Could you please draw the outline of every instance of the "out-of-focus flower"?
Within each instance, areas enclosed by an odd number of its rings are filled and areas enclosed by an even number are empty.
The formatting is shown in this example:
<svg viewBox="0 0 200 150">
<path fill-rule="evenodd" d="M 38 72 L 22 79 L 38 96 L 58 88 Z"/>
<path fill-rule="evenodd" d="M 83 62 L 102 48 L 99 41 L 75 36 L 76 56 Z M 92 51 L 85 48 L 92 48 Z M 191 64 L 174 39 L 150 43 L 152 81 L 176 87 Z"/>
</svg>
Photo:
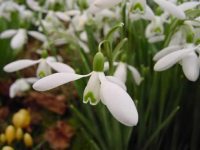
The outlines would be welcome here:
<svg viewBox="0 0 200 150">
<path fill-rule="evenodd" d="M 16 131 L 16 138 L 18 141 L 22 139 L 23 135 L 23 131 L 22 128 L 17 128 Z"/>
<path fill-rule="evenodd" d="M 24 59 L 15 61 L 9 64 L 4 67 L 4 71 L 9 72 L 13 72 L 21 70 L 28 67 L 32 66 L 36 64 L 39 64 L 37 70 L 37 74 L 36 72 L 38 78 L 44 77 L 51 74 L 51 68 L 57 71 L 58 72 L 65 72 L 74 73 L 75 71 L 70 66 L 56 61 L 55 57 L 48 57 L 46 58 L 42 58 L 38 60 L 34 60 Z"/>
<path fill-rule="evenodd" d="M 115 71 L 113 76 L 119 79 L 120 80 L 124 83 L 126 82 L 127 78 L 127 71 L 129 70 L 131 73 L 133 78 L 137 85 L 141 85 L 140 84 L 142 80 L 142 78 L 140 74 L 136 68 L 123 62 L 114 62 L 114 66 L 118 66 L 117 67 Z M 109 65 L 107 61 L 104 65 L 105 70 L 108 70 L 109 69 Z"/>
<path fill-rule="evenodd" d="M 164 32 L 163 22 L 162 21 L 160 17 L 156 17 L 147 27 L 145 33 L 146 38 L 148 38 L 148 41 L 151 43 L 160 42 L 158 41 L 163 41 L 165 37 Z"/>
<path fill-rule="evenodd" d="M 3 146 L 2 150 L 14 150 L 14 148 L 10 146 Z"/>
<path fill-rule="evenodd" d="M 17 29 L 19 30 L 14 29 L 10 29 L 8 30 L 7 30 L 1 33 L 0 36 L 1 39 L 12 38 L 11 41 L 11 47 L 14 49 L 22 49 L 24 45 L 27 41 L 27 34 L 28 34 L 33 37 L 40 41 L 45 42 L 46 40 L 46 36 L 43 34 L 39 32 L 35 31 L 28 31 L 25 29 Z"/>
<path fill-rule="evenodd" d="M 130 18 L 133 20 L 137 20 L 141 18 L 144 19 L 151 20 L 155 19 L 155 16 L 153 10 L 147 5 L 146 0 L 134 0 L 129 3 L 131 4 L 127 4 L 127 7 L 131 7 L 129 8 L 130 14 Z"/>
<path fill-rule="evenodd" d="M 198 45 L 196 48 L 193 44 L 188 44 L 182 49 L 176 50 L 160 58 L 156 63 L 154 67 L 154 70 L 157 71 L 163 71 L 170 68 L 171 67 L 177 63 L 180 63 L 182 66 L 183 71 L 188 80 L 192 81 L 196 81 L 197 80 L 199 76 L 200 66 L 200 61 L 195 51 L 199 49 Z"/>
<path fill-rule="evenodd" d="M 162 9 L 175 17 L 182 20 L 186 18 L 186 16 L 183 10 L 179 7 L 173 3 L 169 1 L 165 0 L 154 0 Z"/>
<path fill-rule="evenodd" d="M 49 90 L 56 87 L 72 81 L 77 80 L 84 77 L 91 76 L 85 89 L 84 92 L 83 102 L 86 103 L 90 103 L 91 105 L 95 105 L 101 100 L 102 103 L 107 106 L 107 107 L 113 116 L 120 122 L 128 126 L 133 126 L 137 124 L 138 120 L 138 114 L 134 103 L 132 99 L 124 89 L 125 87 L 124 83 L 122 82 L 118 79 L 114 77 L 110 76 L 106 77 L 103 72 L 104 68 L 104 58 L 103 54 L 100 52 L 95 55 L 93 63 L 93 69 L 94 71 L 87 75 L 81 75 L 69 73 L 57 73 L 46 77 L 36 82 L 33 86 L 33 88 L 39 91 L 44 91 Z"/>
<path fill-rule="evenodd" d="M 24 136 L 24 143 L 26 147 L 32 147 L 33 143 L 33 141 L 32 137 L 29 133 L 25 133 Z"/>
<path fill-rule="evenodd" d="M 19 94 L 23 92 L 25 92 L 31 89 L 31 86 L 29 86 L 38 80 L 37 78 L 20 78 L 22 79 L 18 79 L 10 86 L 9 93 L 10 98 L 13 98 Z"/>
<path fill-rule="evenodd" d="M 16 128 L 25 128 L 29 126 L 31 121 L 31 117 L 29 111 L 26 109 L 21 109 L 13 115 L 12 122 Z"/>
<path fill-rule="evenodd" d="M 11 125 L 10 125 L 6 128 L 5 133 L 6 141 L 9 143 L 7 144 L 11 144 L 15 138 L 15 134 L 16 132 L 15 128 Z"/>
</svg>

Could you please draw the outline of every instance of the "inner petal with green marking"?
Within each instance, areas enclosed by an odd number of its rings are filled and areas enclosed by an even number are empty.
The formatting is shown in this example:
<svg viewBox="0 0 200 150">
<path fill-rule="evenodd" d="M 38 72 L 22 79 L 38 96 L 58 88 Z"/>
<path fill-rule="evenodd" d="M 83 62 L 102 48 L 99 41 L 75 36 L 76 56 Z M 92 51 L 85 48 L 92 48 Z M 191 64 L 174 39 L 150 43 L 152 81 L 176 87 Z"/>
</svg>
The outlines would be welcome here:
<svg viewBox="0 0 200 150">
<path fill-rule="evenodd" d="M 92 91 L 88 91 L 84 97 L 83 101 L 84 103 L 88 103 L 89 102 L 91 104 L 95 105 L 99 102 L 98 101 L 95 97 L 93 92 Z"/>
<path fill-rule="evenodd" d="M 144 14 L 145 10 L 143 5 L 140 3 L 135 3 L 131 8 L 130 12 L 131 11 L 133 13 L 135 13 Z"/>
</svg>

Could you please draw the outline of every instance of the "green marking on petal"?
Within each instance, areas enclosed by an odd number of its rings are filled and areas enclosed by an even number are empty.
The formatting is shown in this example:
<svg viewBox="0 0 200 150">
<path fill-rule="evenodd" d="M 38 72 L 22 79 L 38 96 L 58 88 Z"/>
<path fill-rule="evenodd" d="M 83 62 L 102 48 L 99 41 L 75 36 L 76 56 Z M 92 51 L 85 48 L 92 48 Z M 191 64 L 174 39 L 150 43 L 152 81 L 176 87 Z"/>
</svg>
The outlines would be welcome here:
<svg viewBox="0 0 200 150">
<path fill-rule="evenodd" d="M 96 100 L 94 95 L 93 92 L 90 91 L 88 92 L 87 93 L 84 97 L 84 98 L 83 102 L 86 103 L 90 102 L 92 104 L 96 104 L 97 102 L 97 100 Z"/>
<path fill-rule="evenodd" d="M 157 33 L 162 33 L 162 31 L 160 27 L 158 27 L 154 29 L 154 32 Z"/>
<path fill-rule="evenodd" d="M 130 11 L 133 13 L 137 13 L 144 14 L 144 8 L 142 4 L 140 3 L 135 3 L 137 4 L 133 5 Z"/>
<path fill-rule="evenodd" d="M 44 71 L 40 71 L 39 73 L 39 77 L 42 78 L 46 76 L 45 72 Z"/>
</svg>

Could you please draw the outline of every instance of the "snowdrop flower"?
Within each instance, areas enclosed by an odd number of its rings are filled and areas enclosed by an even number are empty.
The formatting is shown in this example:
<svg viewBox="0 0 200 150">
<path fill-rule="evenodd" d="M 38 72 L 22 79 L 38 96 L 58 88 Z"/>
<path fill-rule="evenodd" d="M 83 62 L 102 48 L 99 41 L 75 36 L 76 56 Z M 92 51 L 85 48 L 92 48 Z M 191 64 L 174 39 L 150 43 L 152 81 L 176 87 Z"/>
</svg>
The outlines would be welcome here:
<svg viewBox="0 0 200 150">
<path fill-rule="evenodd" d="M 14 98 L 17 94 L 24 92 L 25 92 L 31 89 L 31 86 L 30 85 L 34 83 L 39 79 L 35 78 L 20 78 L 22 79 L 18 79 L 10 86 L 9 93 L 10 98 Z"/>
<path fill-rule="evenodd" d="M 89 11 L 93 13 L 95 13 L 107 8 L 110 8 L 120 3 L 121 2 L 123 1 L 121 0 L 95 0 L 90 6 Z"/>
<path fill-rule="evenodd" d="M 161 55 L 161 58 L 159 59 L 158 60 L 155 65 L 154 68 L 155 71 L 163 71 L 170 68 L 176 64 L 177 63 L 181 64 L 183 71 L 187 79 L 191 81 L 196 81 L 198 78 L 199 77 L 200 61 L 195 51 L 198 50 L 199 50 L 199 46 L 196 47 L 192 44 L 188 44 L 182 49 L 178 49 L 178 51 L 174 45 L 174 50 L 171 46 L 170 50 L 173 52 L 169 53 L 169 49 L 167 50 L 162 50 L 162 54 L 160 51 L 160 55 L 158 58 L 158 53 L 157 56 L 158 59 Z M 167 51 L 167 54 L 163 56 L 162 55 Z"/>
<path fill-rule="evenodd" d="M 156 17 L 147 27 L 145 33 L 146 38 L 148 38 L 148 40 L 151 44 L 152 43 L 158 42 L 164 40 L 165 36 L 164 34 L 164 30 L 163 23 L 160 17 Z"/>
<path fill-rule="evenodd" d="M 10 72 L 8 73 L 18 71 L 28 67 L 32 66 L 36 64 L 39 64 L 36 72 L 37 76 L 37 77 L 41 78 L 47 76 L 51 74 L 51 68 L 58 72 L 65 72 L 74 73 L 75 71 L 71 67 L 67 65 L 56 61 L 54 57 L 48 57 L 46 58 L 42 58 L 38 60 L 32 60 L 26 59 L 18 60 L 6 65 L 3 69 L 5 70 L 3 71 Z"/>
<path fill-rule="evenodd" d="M 47 40 L 46 39 L 45 35 L 43 35 L 43 34 L 36 31 L 27 31 L 26 29 L 22 29 L 22 28 L 17 30 L 15 29 L 11 29 L 4 31 L 0 34 L 0 37 L 1 39 L 12 38 L 11 41 L 11 47 L 14 49 L 19 49 L 23 48 L 24 45 L 27 41 L 27 34 L 28 34 L 33 37 L 43 42 Z"/>
<path fill-rule="evenodd" d="M 90 76 L 90 78 L 86 87 L 84 91 L 83 98 L 83 102 L 86 103 L 90 103 L 91 105 L 95 105 L 101 100 L 102 103 L 108 108 L 111 113 L 117 120 L 125 125 L 129 126 L 133 126 L 137 124 L 138 120 L 138 115 L 134 102 L 124 89 L 125 86 L 121 81 L 114 77 L 110 76 L 106 77 L 103 72 L 104 68 L 104 58 L 103 54 L 100 52 L 95 55 L 93 65 L 93 70 L 90 74 L 86 75 L 80 75 L 72 73 L 57 73 L 46 77 L 41 79 L 34 84 L 33 88 L 39 91 L 45 91 L 67 83 L 85 77 Z"/>
<path fill-rule="evenodd" d="M 114 62 L 114 66 L 118 66 L 117 67 L 115 71 L 113 76 L 117 78 L 125 84 L 125 83 L 127 79 L 127 71 L 129 70 L 131 73 L 133 78 L 137 85 L 141 85 L 140 84 L 142 80 L 142 78 L 140 74 L 136 68 L 123 62 Z M 107 61 L 104 65 L 105 70 L 108 70 L 109 69 L 109 65 Z"/>
<path fill-rule="evenodd" d="M 169 1 L 165 0 L 154 0 L 163 10 L 174 16 L 179 19 L 183 20 L 187 17 L 186 16 L 184 12 L 181 8 L 177 6 L 173 3 Z"/>
</svg>

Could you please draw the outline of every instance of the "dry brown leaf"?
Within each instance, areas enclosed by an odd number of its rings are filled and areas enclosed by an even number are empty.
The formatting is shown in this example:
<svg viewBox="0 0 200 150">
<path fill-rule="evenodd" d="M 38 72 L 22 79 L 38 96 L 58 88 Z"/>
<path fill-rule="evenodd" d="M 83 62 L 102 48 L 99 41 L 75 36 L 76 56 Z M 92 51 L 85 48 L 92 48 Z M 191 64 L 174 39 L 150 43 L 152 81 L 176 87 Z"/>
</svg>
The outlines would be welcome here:
<svg viewBox="0 0 200 150">
<path fill-rule="evenodd" d="M 49 143 L 51 148 L 55 150 L 63 150 L 67 148 L 69 148 L 71 139 L 74 134 L 74 129 L 68 124 L 63 121 L 58 121 L 55 126 L 52 127 L 48 129 L 47 130 L 44 136 L 45 140 Z"/>
</svg>

